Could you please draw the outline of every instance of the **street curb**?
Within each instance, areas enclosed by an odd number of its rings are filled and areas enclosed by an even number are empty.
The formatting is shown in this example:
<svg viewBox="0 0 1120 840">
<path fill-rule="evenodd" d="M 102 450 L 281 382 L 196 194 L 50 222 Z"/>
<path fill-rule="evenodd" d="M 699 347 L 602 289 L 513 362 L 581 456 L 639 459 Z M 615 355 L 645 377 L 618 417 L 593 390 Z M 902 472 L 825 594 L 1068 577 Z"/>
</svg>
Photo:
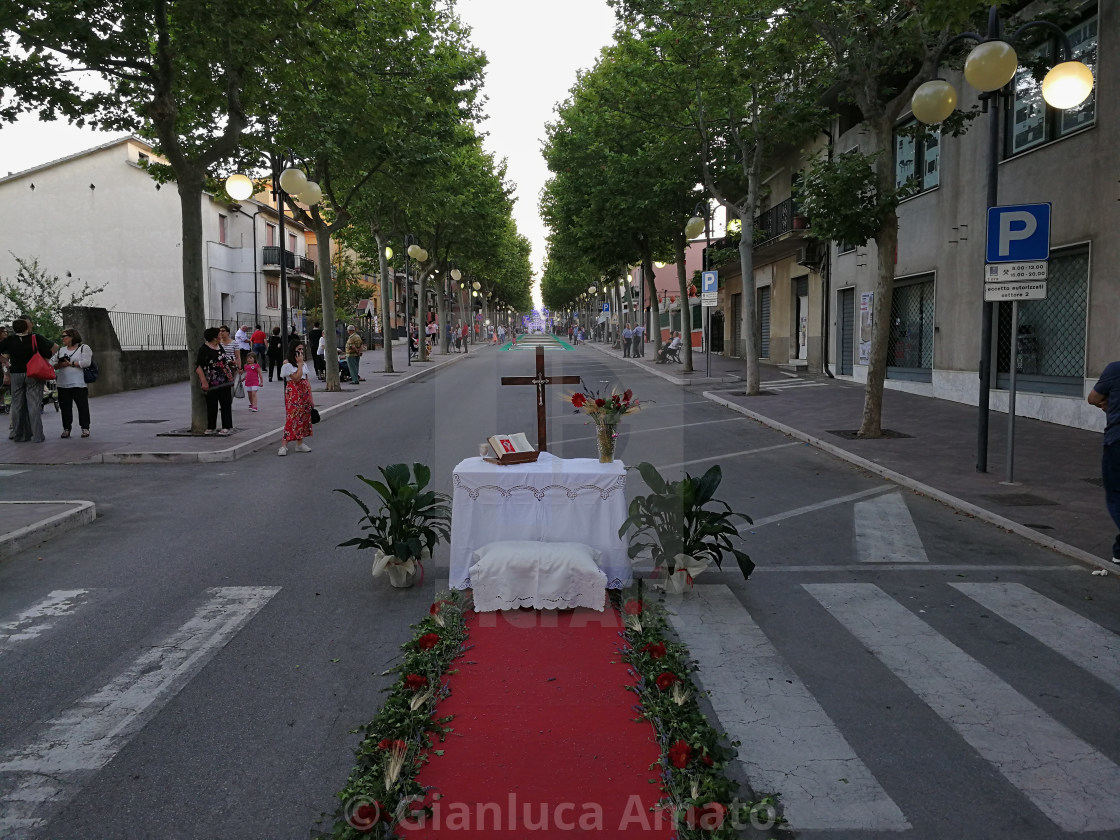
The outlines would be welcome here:
<svg viewBox="0 0 1120 840">
<path fill-rule="evenodd" d="M 736 376 L 726 377 L 700 377 L 696 379 L 692 379 L 675 376 L 669 373 L 653 367 L 644 365 L 641 361 L 619 356 L 614 356 L 611 349 L 594 342 L 585 342 L 583 346 L 587 346 L 616 360 L 633 364 L 643 371 L 659 377 L 673 384 L 684 387 L 709 386 L 720 384 L 734 384 L 742 381 L 741 377 Z"/>
<path fill-rule="evenodd" d="M 1120 574 L 1115 565 L 1079 548 L 1039 533 L 1035 530 L 938 489 L 930 486 L 801 431 L 748 409 L 706 390 L 703 397 L 748 417 L 779 432 L 803 441 L 823 451 L 911 490 L 931 498 L 957 510 L 1021 536 L 1036 544 L 1085 563 L 1115 574 Z"/>
<path fill-rule="evenodd" d="M 283 434 L 283 427 L 264 432 L 248 440 L 226 449 L 195 452 L 127 452 L 105 453 L 80 462 L 84 464 L 132 464 L 219 463 L 237 460 L 278 442 Z M 321 410 L 321 419 L 346 411 L 458 361 L 468 358 L 469 354 L 458 354 L 453 358 L 403 377 L 380 387 Z"/>
<path fill-rule="evenodd" d="M 57 534 L 91 523 L 96 519 L 96 510 L 94 502 L 83 500 L 72 500 L 68 501 L 1 501 L 0 505 L 67 505 L 76 506 L 37 522 L 0 536 L 0 560 L 34 548 L 47 541 Z"/>
</svg>

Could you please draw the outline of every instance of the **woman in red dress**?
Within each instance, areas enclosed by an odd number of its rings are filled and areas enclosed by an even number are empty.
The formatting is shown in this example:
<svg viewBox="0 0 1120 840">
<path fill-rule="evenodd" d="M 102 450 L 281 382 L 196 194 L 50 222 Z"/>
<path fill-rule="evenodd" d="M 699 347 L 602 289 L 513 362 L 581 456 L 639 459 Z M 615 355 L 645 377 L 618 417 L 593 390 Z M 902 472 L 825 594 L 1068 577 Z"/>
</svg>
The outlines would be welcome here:
<svg viewBox="0 0 1120 840">
<path fill-rule="evenodd" d="M 313 450 L 303 441 L 312 435 L 311 412 L 314 406 L 310 384 L 312 371 L 305 361 L 305 346 L 303 342 L 292 342 L 289 347 L 287 359 L 281 370 L 281 378 L 286 380 L 284 396 L 286 416 L 283 441 L 277 455 L 285 457 L 288 453 L 288 443 L 295 440 L 297 452 L 309 452 Z"/>
</svg>

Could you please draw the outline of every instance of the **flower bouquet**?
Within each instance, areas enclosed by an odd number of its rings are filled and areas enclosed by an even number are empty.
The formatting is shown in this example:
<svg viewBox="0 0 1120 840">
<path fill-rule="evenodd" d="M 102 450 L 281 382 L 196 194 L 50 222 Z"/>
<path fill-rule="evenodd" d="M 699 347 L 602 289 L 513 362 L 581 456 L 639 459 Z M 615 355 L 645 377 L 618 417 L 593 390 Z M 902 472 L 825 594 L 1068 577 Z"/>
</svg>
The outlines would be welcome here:
<svg viewBox="0 0 1120 840">
<path fill-rule="evenodd" d="M 585 385 L 582 391 L 578 391 L 567 397 L 578 413 L 586 414 L 597 427 L 597 443 L 600 463 L 611 463 L 614 459 L 614 449 L 618 425 L 624 415 L 640 410 L 641 406 L 639 400 L 633 398 L 633 393 L 629 388 L 621 393 L 613 389 L 609 395 L 602 396 L 596 391 L 589 391 Z"/>
</svg>

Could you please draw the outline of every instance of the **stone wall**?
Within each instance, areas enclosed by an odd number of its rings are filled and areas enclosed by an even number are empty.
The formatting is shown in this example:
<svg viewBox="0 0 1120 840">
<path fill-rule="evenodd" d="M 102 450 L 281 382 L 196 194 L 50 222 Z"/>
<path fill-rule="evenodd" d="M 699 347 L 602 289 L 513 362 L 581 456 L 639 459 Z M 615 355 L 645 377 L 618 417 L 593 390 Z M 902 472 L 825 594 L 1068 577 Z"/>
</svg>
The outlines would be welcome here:
<svg viewBox="0 0 1120 840">
<path fill-rule="evenodd" d="M 63 323 L 75 327 L 81 335 L 82 341 L 90 347 L 100 372 L 99 379 L 88 387 L 91 397 L 190 380 L 190 354 L 184 350 L 122 351 L 106 309 L 95 307 L 69 307 L 63 310 Z"/>
</svg>

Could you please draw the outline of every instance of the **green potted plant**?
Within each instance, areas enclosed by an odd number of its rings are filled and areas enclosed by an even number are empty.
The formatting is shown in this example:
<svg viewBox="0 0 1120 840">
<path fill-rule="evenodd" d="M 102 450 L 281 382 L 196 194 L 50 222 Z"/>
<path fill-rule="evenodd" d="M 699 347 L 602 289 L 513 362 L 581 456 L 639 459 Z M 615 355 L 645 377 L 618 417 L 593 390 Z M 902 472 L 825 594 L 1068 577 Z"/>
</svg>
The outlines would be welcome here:
<svg viewBox="0 0 1120 840">
<path fill-rule="evenodd" d="M 698 478 L 686 473 L 682 480 L 667 482 L 651 464 L 642 461 L 636 468 L 651 491 L 648 495 L 635 497 L 630 503 L 628 517 L 620 528 L 618 536 L 623 537 L 633 528 L 628 554 L 631 560 L 648 549 L 654 562 L 655 577 L 663 582 L 667 592 L 679 593 L 713 562 L 719 569 L 727 553 L 734 556 L 746 578 L 753 570 L 754 564 L 746 553 L 733 548 L 731 540 L 739 534 L 732 520 L 739 517 L 749 523 L 753 520 L 745 514 L 734 512 L 726 503 L 713 498 L 723 476 L 718 464 Z"/>
<path fill-rule="evenodd" d="M 378 468 L 384 481 L 356 476 L 378 494 L 380 507 L 373 513 L 363 500 L 349 490 L 335 489 L 351 498 L 361 507 L 365 514 L 359 521 L 364 534 L 342 543 L 338 547 L 355 546 L 361 549 L 375 549 L 372 573 L 375 578 L 387 570 L 392 586 L 400 588 L 413 586 L 416 568 L 423 569 L 422 562 L 431 557 L 433 549 L 442 540 L 450 540 L 451 500 L 447 494 L 425 489 L 430 481 L 430 468 L 415 462 L 410 469 L 408 464 L 400 463 Z"/>
</svg>

